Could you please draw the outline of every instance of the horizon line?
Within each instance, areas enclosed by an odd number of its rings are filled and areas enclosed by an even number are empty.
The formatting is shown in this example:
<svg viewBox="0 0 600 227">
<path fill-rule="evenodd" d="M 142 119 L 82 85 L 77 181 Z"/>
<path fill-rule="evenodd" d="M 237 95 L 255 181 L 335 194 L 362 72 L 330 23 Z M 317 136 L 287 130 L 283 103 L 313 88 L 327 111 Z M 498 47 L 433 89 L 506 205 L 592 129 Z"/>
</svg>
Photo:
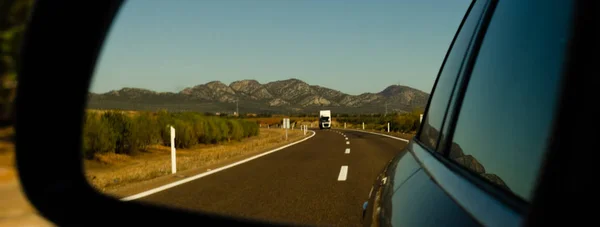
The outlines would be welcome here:
<svg viewBox="0 0 600 227">
<path fill-rule="evenodd" d="M 295 78 L 290 78 L 288 79 L 277 80 L 269 82 L 262 83 L 256 79 L 248 79 L 236 80 L 227 84 L 219 80 L 213 80 L 205 83 L 199 84 L 194 85 L 189 87 L 186 87 L 178 91 L 159 91 L 148 88 L 125 86 L 118 89 L 113 89 L 103 92 L 94 92 L 89 89 L 88 93 L 99 94 L 104 94 L 129 88 L 130 89 L 137 89 L 150 91 L 158 93 L 175 93 L 173 94 L 179 93 L 184 90 L 187 89 L 202 85 L 206 85 L 215 82 L 219 82 L 229 87 L 235 82 L 248 81 L 256 81 L 261 85 L 265 85 L 271 83 L 283 81 L 294 80 L 298 80 L 311 86 L 316 86 L 329 89 L 343 93 L 347 95 L 351 95 L 356 96 L 364 94 L 375 94 L 379 93 L 392 86 L 399 86 L 406 87 L 428 94 L 431 94 L 420 89 L 406 85 L 404 85 L 397 83 L 392 84 L 387 86 L 378 92 L 364 92 L 357 94 L 352 94 L 344 92 L 343 91 L 320 85 L 310 84 L 302 80 Z M 90 88 L 92 87 L 90 84 Z"/>
</svg>

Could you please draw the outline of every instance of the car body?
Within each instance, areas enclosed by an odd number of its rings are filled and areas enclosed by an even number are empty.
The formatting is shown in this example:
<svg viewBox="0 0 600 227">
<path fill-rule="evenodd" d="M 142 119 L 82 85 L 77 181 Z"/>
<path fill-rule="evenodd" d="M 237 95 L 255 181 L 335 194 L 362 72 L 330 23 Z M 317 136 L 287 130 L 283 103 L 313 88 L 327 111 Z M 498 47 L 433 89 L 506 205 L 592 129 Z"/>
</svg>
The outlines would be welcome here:
<svg viewBox="0 0 600 227">
<path fill-rule="evenodd" d="M 438 74 L 423 117 L 423 122 L 417 134 L 399 154 L 389 162 L 375 181 L 367 200 L 363 205 L 363 225 L 368 226 L 515 226 L 522 224 L 531 203 L 546 150 L 549 144 L 560 96 L 559 88 L 562 74 L 565 70 L 568 51 L 568 39 L 572 31 L 573 3 L 569 1 L 556 1 L 474 0 L 471 4 L 454 38 Z"/>
</svg>

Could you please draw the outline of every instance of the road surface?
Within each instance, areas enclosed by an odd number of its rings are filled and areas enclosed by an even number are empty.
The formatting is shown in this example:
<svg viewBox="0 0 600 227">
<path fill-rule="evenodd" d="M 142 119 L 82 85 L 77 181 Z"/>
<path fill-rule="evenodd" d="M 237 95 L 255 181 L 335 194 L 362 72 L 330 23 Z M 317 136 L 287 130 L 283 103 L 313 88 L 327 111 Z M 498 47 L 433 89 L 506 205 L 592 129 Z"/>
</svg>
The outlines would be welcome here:
<svg viewBox="0 0 600 227">
<path fill-rule="evenodd" d="M 376 176 L 393 157 L 406 146 L 406 142 L 385 137 L 361 132 L 338 130 L 316 130 L 316 135 L 308 140 L 273 153 L 201 178 L 136 200 L 140 202 L 145 202 L 196 211 L 217 213 L 238 217 L 243 217 L 294 224 L 320 226 L 359 226 L 361 220 L 362 204 L 366 199 Z"/>
</svg>

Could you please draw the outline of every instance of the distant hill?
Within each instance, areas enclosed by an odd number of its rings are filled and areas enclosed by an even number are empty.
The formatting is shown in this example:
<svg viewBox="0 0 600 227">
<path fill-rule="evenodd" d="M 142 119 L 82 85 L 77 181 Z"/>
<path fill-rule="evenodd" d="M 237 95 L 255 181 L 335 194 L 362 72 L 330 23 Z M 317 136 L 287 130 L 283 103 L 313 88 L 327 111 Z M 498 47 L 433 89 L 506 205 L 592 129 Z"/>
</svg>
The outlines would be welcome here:
<svg viewBox="0 0 600 227">
<path fill-rule="evenodd" d="M 236 110 L 236 100 L 239 100 L 239 112 L 244 113 L 297 113 L 316 112 L 320 109 L 326 108 L 339 113 L 384 113 L 386 104 L 389 111 L 410 111 L 416 108 L 425 106 L 428 100 L 428 93 L 406 86 L 392 85 L 377 93 L 365 93 L 358 95 L 351 95 L 329 88 L 308 84 L 303 81 L 294 78 L 285 80 L 276 81 L 262 84 L 255 80 L 247 80 L 235 81 L 228 85 L 219 81 L 215 81 L 186 88 L 176 93 L 170 92 L 157 92 L 145 89 L 135 88 L 124 88 L 101 94 L 89 93 L 88 108 L 101 109 L 153 110 L 164 109 L 178 111 L 223 112 L 231 113 Z"/>
</svg>

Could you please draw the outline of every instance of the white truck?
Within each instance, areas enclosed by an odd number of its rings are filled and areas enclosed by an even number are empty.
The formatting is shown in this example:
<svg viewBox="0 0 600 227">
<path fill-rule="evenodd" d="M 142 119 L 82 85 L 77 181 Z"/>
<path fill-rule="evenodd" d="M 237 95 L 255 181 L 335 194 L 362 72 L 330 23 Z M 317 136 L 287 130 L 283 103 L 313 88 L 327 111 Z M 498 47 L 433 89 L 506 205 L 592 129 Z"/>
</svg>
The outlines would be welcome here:
<svg viewBox="0 0 600 227">
<path fill-rule="evenodd" d="M 331 111 L 329 110 L 321 110 L 319 116 L 319 128 L 322 129 L 330 129 L 331 127 L 332 122 L 331 115 Z"/>
</svg>

